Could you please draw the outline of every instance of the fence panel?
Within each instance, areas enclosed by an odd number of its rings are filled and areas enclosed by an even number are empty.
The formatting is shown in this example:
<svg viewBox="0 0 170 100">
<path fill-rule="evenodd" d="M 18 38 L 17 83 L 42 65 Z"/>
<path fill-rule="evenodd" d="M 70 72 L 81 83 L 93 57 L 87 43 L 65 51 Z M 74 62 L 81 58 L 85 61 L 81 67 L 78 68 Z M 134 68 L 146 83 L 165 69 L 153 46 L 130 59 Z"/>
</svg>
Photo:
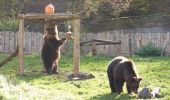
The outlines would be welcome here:
<svg viewBox="0 0 170 100">
<path fill-rule="evenodd" d="M 38 33 L 32 32 L 25 32 L 24 41 L 25 39 L 24 44 L 24 53 L 27 54 L 37 53 L 41 53 L 41 51 L 43 44 L 43 38 L 42 34 L 37 32 Z M 14 52 L 17 47 L 17 32 L 12 32 L 8 31 L 6 32 L 0 32 L 0 52 L 5 53 L 9 53 Z"/>
<path fill-rule="evenodd" d="M 135 53 L 142 45 L 146 45 L 150 43 L 152 43 L 157 47 L 164 49 L 165 55 L 170 55 L 170 34 L 169 32 L 159 33 L 161 32 L 155 33 L 146 33 L 142 32 L 138 33 L 128 32 L 121 30 L 114 30 L 110 31 L 106 31 L 97 33 L 90 33 L 83 34 L 83 36 L 81 38 L 82 41 L 88 41 L 92 39 L 106 40 L 117 41 L 121 41 L 121 42 L 120 46 L 119 44 L 107 45 L 97 46 L 97 54 L 102 54 L 115 56 L 120 55 L 130 55 Z M 91 52 L 91 46 L 81 46 L 82 52 L 82 54 L 86 54 L 90 52 Z M 85 51 L 87 52 L 84 52 Z"/>
<path fill-rule="evenodd" d="M 152 43 L 156 45 L 154 46 L 164 49 L 165 55 L 170 55 L 170 32 L 158 33 L 146 33 L 142 32 L 138 33 L 127 32 L 122 30 L 114 30 L 110 31 L 106 31 L 95 33 L 91 33 L 81 34 L 81 42 L 85 41 L 89 41 L 92 39 L 106 40 L 113 41 L 121 41 L 121 44 L 103 45 L 98 45 L 96 46 L 97 54 L 112 55 L 112 56 L 123 55 L 128 55 L 133 54 L 143 45 L 147 45 L 148 43 Z M 40 55 L 43 44 L 43 37 L 41 33 L 29 32 L 25 32 L 24 50 L 25 54 L 39 53 Z M 0 52 L 6 53 L 10 53 L 14 51 L 17 47 L 17 33 L 13 32 L 0 32 Z M 91 45 L 87 44 L 86 46 L 81 46 L 81 54 L 86 54 L 91 53 L 92 49 Z M 62 50 L 63 52 L 66 50 Z M 61 35 L 65 34 L 63 33 L 64 34 L 59 34 Z"/>
</svg>

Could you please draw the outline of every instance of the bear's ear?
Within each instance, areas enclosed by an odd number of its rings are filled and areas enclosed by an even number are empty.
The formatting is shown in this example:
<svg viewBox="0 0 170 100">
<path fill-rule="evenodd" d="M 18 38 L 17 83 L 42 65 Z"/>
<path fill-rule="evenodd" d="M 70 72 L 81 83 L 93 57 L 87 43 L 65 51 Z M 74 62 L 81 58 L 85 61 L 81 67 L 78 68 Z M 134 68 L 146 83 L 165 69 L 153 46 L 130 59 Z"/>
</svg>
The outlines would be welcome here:
<svg viewBox="0 0 170 100">
<path fill-rule="evenodd" d="M 143 79 L 140 77 L 139 76 L 138 81 L 141 81 Z"/>
</svg>

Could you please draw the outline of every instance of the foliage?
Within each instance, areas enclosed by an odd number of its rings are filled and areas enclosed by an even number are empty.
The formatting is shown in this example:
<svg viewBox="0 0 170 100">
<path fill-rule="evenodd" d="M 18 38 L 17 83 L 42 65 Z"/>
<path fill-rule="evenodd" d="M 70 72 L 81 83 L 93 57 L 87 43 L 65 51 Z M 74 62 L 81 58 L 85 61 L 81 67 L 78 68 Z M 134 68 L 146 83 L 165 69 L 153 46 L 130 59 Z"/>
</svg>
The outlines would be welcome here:
<svg viewBox="0 0 170 100">
<path fill-rule="evenodd" d="M 18 21 L 16 19 L 17 15 L 21 10 L 21 5 L 23 5 L 19 2 L 17 1 L 19 0 L 0 0 L 0 13 L 1 11 L 0 15 L 1 19 L 0 17 L 0 31 L 16 31 L 18 28 Z"/>
<path fill-rule="evenodd" d="M 85 0 L 84 9 L 83 8 L 84 15 L 89 15 L 87 16 L 89 17 L 85 16 L 86 17 L 89 18 L 105 19 L 117 17 L 132 16 L 139 16 L 148 15 L 153 14 L 151 15 L 160 14 L 170 14 L 170 11 L 168 10 L 167 10 L 170 4 L 170 1 L 168 0 L 156 0 L 156 3 L 155 0 Z"/>
<path fill-rule="evenodd" d="M 85 0 L 84 9 L 85 10 L 83 10 L 86 15 L 91 16 L 91 14 L 95 14 L 97 19 L 98 16 L 101 16 L 103 18 L 111 18 L 119 16 L 119 15 L 122 11 L 126 11 L 129 8 L 131 0 L 121 0 L 123 1 L 115 0 Z"/>
<path fill-rule="evenodd" d="M 140 48 L 139 48 L 135 54 L 141 56 L 160 56 L 161 54 L 162 49 L 157 47 L 152 43 L 148 43 L 150 44 L 144 45 Z"/>
<path fill-rule="evenodd" d="M 114 94 L 110 93 L 110 90 L 106 73 L 107 65 L 112 58 L 108 57 L 99 56 L 95 57 L 81 57 L 81 72 L 85 72 L 92 73 L 95 77 L 94 79 L 86 80 L 71 81 L 67 81 L 65 76 L 72 71 L 72 58 L 63 56 L 61 56 L 60 69 L 60 75 L 47 75 L 42 72 L 42 63 L 40 57 L 35 55 L 30 56 L 25 56 L 25 75 L 21 76 L 17 75 L 18 69 L 18 58 L 17 58 L 0 68 L 0 74 L 1 74 L 0 78 L 1 80 L 0 84 L 1 88 L 0 89 L 0 98 L 4 99 L 13 100 L 23 99 L 24 100 L 40 100 L 38 99 L 45 100 L 83 100 L 137 100 L 135 93 L 131 96 L 128 95 L 124 87 L 124 93 L 120 94 L 122 95 Z M 143 79 L 139 91 L 144 87 L 160 87 L 161 91 L 161 100 L 166 100 L 170 99 L 170 95 L 169 86 L 170 82 L 169 78 L 170 64 L 170 57 L 151 57 L 145 58 L 136 56 L 130 59 L 136 64 L 139 74 Z M 4 58 L 4 55 L 0 55 L 0 59 Z"/>
<path fill-rule="evenodd" d="M 16 31 L 18 28 L 18 21 L 10 18 L 11 19 L 4 19 L 0 20 L 0 31 Z"/>
<path fill-rule="evenodd" d="M 14 18 L 15 18 L 17 14 L 20 10 L 21 4 L 18 3 L 20 2 L 16 2 L 19 0 L 0 0 L 0 13 L 1 11 L 0 16 L 2 18 L 8 17 L 9 19 L 9 17 Z"/>
<path fill-rule="evenodd" d="M 151 3 L 150 4 L 149 0 L 132 0 L 131 4 L 130 2 L 130 7 L 128 9 L 126 13 L 127 15 L 125 16 L 136 16 L 145 15 L 149 14 Z"/>
<path fill-rule="evenodd" d="M 170 13 L 168 10 L 167 10 L 170 4 L 170 1 L 168 0 L 156 0 L 156 3 L 155 0 L 68 0 L 68 1 L 66 0 L 67 4 L 68 10 L 70 9 L 72 11 L 78 11 L 82 13 L 84 15 L 81 17 L 88 17 L 92 16 L 90 15 L 94 13 L 97 18 L 99 14 L 100 15 L 103 17 L 101 18 L 110 18 L 124 16 L 137 16 L 149 14 L 164 13 Z M 39 0 L 0 0 L 0 16 L 3 17 L 16 17 L 17 13 L 21 12 L 23 10 L 24 6 L 24 5 L 28 5 L 33 3 L 34 2 L 42 2 Z M 50 0 L 54 2 L 56 0 Z M 47 2 L 49 2 L 48 0 Z M 78 10 L 75 10 L 76 9 Z M 162 12 L 163 11 L 165 12 Z"/>
<path fill-rule="evenodd" d="M 150 8 L 149 13 L 152 14 L 163 15 L 161 14 L 168 15 L 170 14 L 170 11 L 166 9 L 169 9 L 170 4 L 170 0 L 155 0 L 157 1 L 153 0 L 148 0 L 149 4 L 150 4 Z"/>
</svg>

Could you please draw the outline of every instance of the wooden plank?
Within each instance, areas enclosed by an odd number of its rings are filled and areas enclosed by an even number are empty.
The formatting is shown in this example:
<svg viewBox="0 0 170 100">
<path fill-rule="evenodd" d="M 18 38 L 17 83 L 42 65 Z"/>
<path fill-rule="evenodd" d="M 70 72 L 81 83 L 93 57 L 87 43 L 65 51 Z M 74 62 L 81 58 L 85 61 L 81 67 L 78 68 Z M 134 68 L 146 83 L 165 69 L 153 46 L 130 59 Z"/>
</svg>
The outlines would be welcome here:
<svg viewBox="0 0 170 100">
<path fill-rule="evenodd" d="M 73 72 L 74 76 L 77 76 L 79 74 L 80 64 L 80 45 L 79 41 L 80 31 L 80 19 L 74 19 L 74 43 L 73 58 Z"/>
<path fill-rule="evenodd" d="M 116 41 L 109 41 L 105 39 L 105 40 L 93 39 L 92 40 L 92 41 L 99 42 L 109 43 L 113 44 L 122 43 L 119 41 L 120 42 Z"/>
<path fill-rule="evenodd" d="M 38 13 L 31 13 L 27 14 L 19 14 L 18 17 L 20 19 L 24 18 L 22 19 L 35 20 L 49 19 L 54 20 L 65 20 L 78 19 L 79 17 L 79 15 L 77 14 L 61 13 L 50 14 Z"/>
<path fill-rule="evenodd" d="M 101 43 L 96 43 L 96 45 L 105 45 L 109 44 L 107 45 L 117 44 L 121 44 L 121 41 L 110 41 L 102 40 L 92 39 L 89 41 L 85 41 L 80 43 L 80 46 L 83 46 L 87 44 L 92 45 L 93 42 L 99 42 Z"/>
<path fill-rule="evenodd" d="M 18 38 L 19 52 L 19 74 L 22 75 L 24 74 L 24 50 L 23 52 L 24 44 L 24 19 L 19 19 L 19 27 Z"/>
</svg>

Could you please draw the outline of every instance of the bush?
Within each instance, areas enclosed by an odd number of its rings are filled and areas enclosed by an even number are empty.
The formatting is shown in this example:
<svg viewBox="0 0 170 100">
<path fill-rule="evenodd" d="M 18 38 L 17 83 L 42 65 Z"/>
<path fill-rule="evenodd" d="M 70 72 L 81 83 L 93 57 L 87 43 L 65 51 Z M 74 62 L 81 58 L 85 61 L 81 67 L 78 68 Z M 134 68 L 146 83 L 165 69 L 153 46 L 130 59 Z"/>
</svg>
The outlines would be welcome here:
<svg viewBox="0 0 170 100">
<path fill-rule="evenodd" d="M 144 45 L 140 48 L 139 48 L 135 54 L 141 56 L 160 56 L 161 54 L 162 49 L 157 47 L 152 43 L 148 43 L 150 44 Z"/>
<path fill-rule="evenodd" d="M 18 21 L 13 19 L 1 19 L 0 22 L 0 31 L 16 31 L 18 28 Z"/>
</svg>

